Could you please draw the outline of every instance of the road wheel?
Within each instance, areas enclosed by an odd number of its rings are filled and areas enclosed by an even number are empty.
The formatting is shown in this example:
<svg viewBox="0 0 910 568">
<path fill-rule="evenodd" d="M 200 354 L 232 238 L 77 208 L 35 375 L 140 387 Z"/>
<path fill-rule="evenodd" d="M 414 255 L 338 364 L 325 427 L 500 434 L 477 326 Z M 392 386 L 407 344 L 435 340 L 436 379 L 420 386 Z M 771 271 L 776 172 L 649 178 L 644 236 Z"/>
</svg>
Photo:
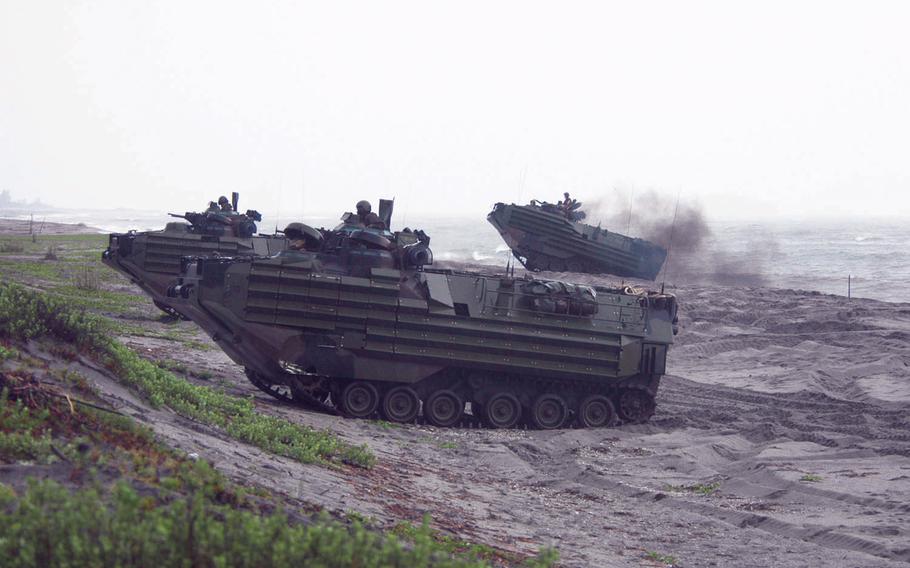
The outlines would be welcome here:
<svg viewBox="0 0 910 568">
<path fill-rule="evenodd" d="M 551 393 L 544 393 L 536 398 L 531 407 L 531 418 L 534 425 L 541 429 L 556 429 L 561 427 L 565 423 L 568 416 L 568 408 L 563 398 L 558 395 Z"/>
<path fill-rule="evenodd" d="M 366 418 L 372 415 L 377 409 L 379 402 L 379 397 L 376 389 L 372 384 L 362 381 L 356 381 L 347 385 L 342 392 L 341 399 L 341 404 L 343 412 L 347 415 L 356 418 Z"/>
<path fill-rule="evenodd" d="M 569 260 L 567 264 L 567 268 L 569 272 L 584 272 L 584 265 L 582 261 L 575 259 Z"/>
<path fill-rule="evenodd" d="M 412 422 L 416 417 L 419 411 L 420 403 L 418 395 L 412 388 L 404 386 L 398 386 L 389 390 L 383 398 L 381 409 L 383 417 L 392 422 L 405 423 Z"/>
<path fill-rule="evenodd" d="M 425 400 L 423 408 L 424 416 L 431 424 L 441 427 L 447 427 L 455 425 L 461 420 L 464 410 L 464 402 L 455 392 L 448 390 L 441 390 L 433 393 Z"/>
<path fill-rule="evenodd" d="M 521 416 L 522 409 L 520 403 L 513 393 L 506 392 L 497 392 L 486 403 L 483 407 L 483 413 L 484 419 L 488 426 L 495 428 L 512 428 L 517 424 Z"/>
<path fill-rule="evenodd" d="M 639 423 L 647 421 L 654 413 L 656 406 L 654 398 L 645 391 L 634 389 L 629 389 L 624 391 L 619 395 L 617 408 L 619 416 L 625 421 L 631 423 Z"/>
<path fill-rule="evenodd" d="M 578 411 L 578 421 L 580 426 L 587 428 L 597 428 L 606 427 L 612 424 L 615 419 L 615 410 L 613 404 L 607 397 L 600 395 L 590 395 L 581 401 Z"/>
</svg>

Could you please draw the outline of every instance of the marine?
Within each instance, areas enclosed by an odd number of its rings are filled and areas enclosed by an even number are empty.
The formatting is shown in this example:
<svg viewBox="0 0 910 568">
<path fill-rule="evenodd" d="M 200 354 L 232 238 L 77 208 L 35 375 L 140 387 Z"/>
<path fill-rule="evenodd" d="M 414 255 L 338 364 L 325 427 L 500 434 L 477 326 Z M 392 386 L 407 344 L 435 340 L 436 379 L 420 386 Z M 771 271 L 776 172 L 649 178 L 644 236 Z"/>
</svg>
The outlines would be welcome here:
<svg viewBox="0 0 910 568">
<path fill-rule="evenodd" d="M 566 212 L 570 211 L 574 200 L 571 199 L 569 192 L 564 192 L 564 198 L 559 204 L 560 209 Z"/>
<path fill-rule="evenodd" d="M 369 201 L 363 200 L 356 203 L 356 211 L 357 221 L 366 228 L 386 229 L 386 225 L 379 216 L 371 211 L 371 205 Z"/>
<path fill-rule="evenodd" d="M 220 208 L 220 212 L 228 214 L 235 214 L 232 206 L 229 200 L 224 196 L 220 196 L 218 202 Z"/>
<path fill-rule="evenodd" d="M 205 213 L 210 213 L 227 214 L 231 215 L 235 213 L 229 200 L 224 196 L 220 196 L 217 202 L 213 201 L 209 201 L 208 207 L 205 211 Z"/>
</svg>

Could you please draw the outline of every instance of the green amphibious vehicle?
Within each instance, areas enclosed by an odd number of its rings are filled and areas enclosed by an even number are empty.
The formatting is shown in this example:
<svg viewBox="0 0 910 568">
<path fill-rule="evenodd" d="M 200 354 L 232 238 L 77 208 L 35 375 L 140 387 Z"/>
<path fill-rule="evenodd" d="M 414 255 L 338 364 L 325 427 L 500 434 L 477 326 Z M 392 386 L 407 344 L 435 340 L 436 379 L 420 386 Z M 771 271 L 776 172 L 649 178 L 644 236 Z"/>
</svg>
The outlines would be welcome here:
<svg viewBox="0 0 910 568">
<path fill-rule="evenodd" d="M 646 240 L 630 237 L 579 222 L 578 212 L 562 210 L 558 205 L 533 200 L 529 205 L 497 203 L 487 219 L 498 231 L 515 256 L 528 270 L 537 271 L 545 270 L 612 274 L 617 276 L 652 280 L 656 278 L 668 254 L 665 249 Z"/>
<path fill-rule="evenodd" d="M 223 212 L 212 204 L 209 211 L 200 213 L 188 212 L 183 215 L 173 215 L 189 222 L 170 222 L 163 230 L 140 232 L 114 233 L 109 236 L 109 245 L 102 255 L 102 260 L 105 264 L 123 274 L 150 296 L 157 307 L 170 315 L 184 317 L 175 307 L 166 294 L 168 288 L 179 275 L 181 256 L 192 256 L 272 255 L 288 247 L 288 239 L 278 236 L 260 236 L 255 234 L 257 229 L 255 222 L 262 219 L 258 212 L 250 210 L 243 214 L 235 214 L 238 195 L 234 194 L 232 210 Z"/>
<path fill-rule="evenodd" d="M 420 414 L 433 425 L 450 426 L 460 423 L 467 408 L 491 427 L 509 428 L 525 421 L 538 428 L 557 428 L 574 422 L 588 428 L 648 420 L 655 410 L 655 397 L 676 328 L 677 302 L 672 294 L 582 286 L 555 281 L 429 269 L 432 259 L 428 237 L 421 231 L 392 232 L 362 226 L 350 212 L 335 230 L 302 228 L 309 237 L 304 250 L 287 250 L 271 257 L 251 256 L 184 258 L 181 278 L 169 292 L 181 311 L 202 327 L 235 362 L 243 366 L 254 385 L 279 398 L 332 407 L 349 417 L 368 418 L 377 414 L 393 422 L 411 422 Z"/>
</svg>

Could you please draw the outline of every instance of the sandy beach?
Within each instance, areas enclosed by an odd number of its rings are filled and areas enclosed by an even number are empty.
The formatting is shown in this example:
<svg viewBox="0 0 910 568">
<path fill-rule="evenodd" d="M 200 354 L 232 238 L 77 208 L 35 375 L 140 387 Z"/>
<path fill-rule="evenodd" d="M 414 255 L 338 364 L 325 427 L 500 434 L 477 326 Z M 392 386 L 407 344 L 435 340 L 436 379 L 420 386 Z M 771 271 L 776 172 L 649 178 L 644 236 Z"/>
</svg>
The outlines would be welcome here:
<svg viewBox="0 0 910 568">
<path fill-rule="evenodd" d="M 419 521 L 429 513 L 436 527 L 469 540 L 520 553 L 531 553 L 543 544 L 558 547 L 564 566 L 906 566 L 910 561 L 910 433 L 910 305 L 770 288 L 700 286 L 672 288 L 681 303 L 680 332 L 668 359 L 669 371 L 659 390 L 657 412 L 649 424 L 606 429 L 523 430 L 495 431 L 468 426 L 449 429 L 345 419 L 283 404 L 256 390 L 220 349 L 192 349 L 167 339 L 127 334 L 121 339 L 146 358 L 174 360 L 213 378 L 186 377 L 254 398 L 260 411 L 333 432 L 352 442 L 368 444 L 379 460 L 373 471 L 339 470 L 303 465 L 247 446 L 163 408 L 156 409 L 117 382 L 106 370 L 82 362 L 82 371 L 114 407 L 153 428 L 166 443 L 201 456 L 233 478 L 277 492 L 291 508 L 312 504 L 343 512 L 355 511 L 387 527 L 401 520 Z M 189 322 L 163 323 L 149 301 L 138 318 L 146 328 L 168 326 L 208 347 L 213 343 Z M 605 284 L 613 279 L 569 274 L 543 276 Z M 111 278 L 114 289 L 141 292 L 123 279 Z"/>
<path fill-rule="evenodd" d="M 93 234 L 102 232 L 100 229 L 88 226 L 84 224 L 75 224 L 51 222 L 36 220 L 32 221 L 16 219 L 0 219 L 0 235 L 7 236 L 21 236 L 34 234 L 38 236 L 45 235 L 63 235 L 86 234 Z"/>
<path fill-rule="evenodd" d="M 678 290 L 683 308 L 682 326 L 651 424 L 601 430 L 497 431 L 470 428 L 445 430 L 424 426 L 390 427 L 299 410 L 273 401 L 257 392 L 221 352 L 175 354 L 185 363 L 199 365 L 224 377 L 231 389 L 254 395 L 264 411 L 320 428 L 329 428 L 356 443 L 367 443 L 381 459 L 375 472 L 351 477 L 295 464 L 181 426 L 160 415 L 152 425 L 186 451 L 199 452 L 227 471 L 302 500 L 341 510 L 355 510 L 389 522 L 402 518 L 417 520 L 429 512 L 440 526 L 466 538 L 526 553 L 541 544 L 557 546 L 566 566 L 641 566 L 653 550 L 673 557 L 679 566 L 897 566 L 909 563 L 910 503 L 910 424 L 905 413 L 910 390 L 910 306 L 774 289 L 695 288 Z M 154 352 L 168 347 L 143 339 L 131 342 L 136 349 Z M 152 416 L 140 406 L 137 417 Z"/>
</svg>

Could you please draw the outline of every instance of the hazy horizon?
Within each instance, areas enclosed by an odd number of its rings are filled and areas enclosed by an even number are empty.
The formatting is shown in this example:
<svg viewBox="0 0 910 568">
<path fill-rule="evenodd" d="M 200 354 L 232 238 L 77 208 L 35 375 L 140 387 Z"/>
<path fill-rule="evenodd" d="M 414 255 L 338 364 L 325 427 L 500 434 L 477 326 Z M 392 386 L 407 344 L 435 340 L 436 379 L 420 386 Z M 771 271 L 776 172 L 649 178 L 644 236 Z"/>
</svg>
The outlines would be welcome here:
<svg viewBox="0 0 910 568">
<path fill-rule="evenodd" d="M 0 190 L 60 207 L 182 211 L 199 209 L 219 195 L 240 191 L 243 208 L 324 216 L 350 210 L 357 200 L 394 196 L 406 216 L 470 218 L 486 214 L 493 203 L 558 198 L 564 190 L 583 201 L 622 202 L 622 196 L 657 192 L 665 203 L 680 199 L 714 220 L 897 218 L 910 216 L 910 39 L 903 30 L 910 8 L 899 2 L 862 5 L 814 1 L 780 4 L 570 2 L 558 6 L 525 2 L 428 4 L 419 2 L 302 4 L 298 3 L 73 2 L 56 4 L 5 1 L 0 10 Z"/>
<path fill-rule="evenodd" d="M 910 213 L 900 211 L 861 217 L 843 214 L 817 215 L 782 214 L 714 216 L 706 217 L 704 221 L 710 224 L 764 224 L 783 223 L 788 224 L 815 221 L 822 224 L 830 224 L 842 222 L 901 222 L 910 219 Z M 169 213 L 179 214 L 186 212 L 162 203 L 162 207 L 130 207 L 126 206 L 96 207 L 59 207 L 42 201 L 30 204 L 41 207 L 30 207 L 29 203 L 12 194 L 15 203 L 13 207 L 5 207 L 0 203 L 0 218 L 14 211 L 19 216 L 33 214 L 40 220 L 42 212 L 61 214 L 68 212 L 90 213 L 94 211 L 109 213 L 135 213 L 144 217 L 155 216 L 167 217 Z M 309 218 L 337 220 L 345 212 L 354 210 L 354 203 L 337 210 L 315 208 L 306 210 L 283 209 L 276 214 L 275 207 L 263 209 L 252 203 L 252 198 L 241 193 L 239 205 L 241 212 L 251 209 L 258 210 L 264 219 L 263 227 L 272 223 L 276 216 L 284 223 Z M 400 201 L 395 204 L 393 224 L 401 224 L 403 216 L 409 225 L 419 225 L 421 219 L 438 220 L 484 220 L 492 208 L 493 203 L 486 209 L 473 213 L 422 212 L 417 216 Z M 593 212 L 591 217 L 582 222 L 596 225 L 601 222 L 610 225 L 606 219 Z M 186 210 L 189 211 L 203 211 L 208 202 Z M 661 202 L 666 207 L 670 202 L 670 196 L 661 196 L 666 198 Z M 617 208 L 628 207 L 626 203 L 617 203 Z M 378 206 L 378 200 L 369 199 L 374 206 Z M 622 227 L 615 227 L 616 232 L 622 232 Z M 633 224 L 639 216 L 633 215 Z M 515 201 L 506 199 L 507 204 Z"/>
</svg>

